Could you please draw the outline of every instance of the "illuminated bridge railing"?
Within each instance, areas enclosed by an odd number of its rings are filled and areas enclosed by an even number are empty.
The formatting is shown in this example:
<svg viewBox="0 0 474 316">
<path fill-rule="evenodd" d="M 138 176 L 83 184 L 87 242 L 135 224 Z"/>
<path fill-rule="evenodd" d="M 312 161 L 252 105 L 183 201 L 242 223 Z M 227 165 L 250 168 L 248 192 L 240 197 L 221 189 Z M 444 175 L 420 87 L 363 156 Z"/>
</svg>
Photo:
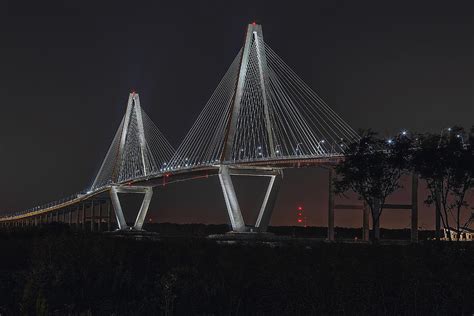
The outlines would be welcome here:
<svg viewBox="0 0 474 316">
<path fill-rule="evenodd" d="M 17 217 L 41 211 L 46 211 L 49 209 L 53 209 L 59 206 L 75 200 L 78 200 L 84 196 L 92 194 L 94 192 L 83 191 L 79 192 L 71 195 L 60 199 L 33 207 L 26 209 L 22 211 L 10 212 L 5 212 L 9 215 L 7 215 L 0 217 L 0 220 L 8 220 Z"/>
</svg>

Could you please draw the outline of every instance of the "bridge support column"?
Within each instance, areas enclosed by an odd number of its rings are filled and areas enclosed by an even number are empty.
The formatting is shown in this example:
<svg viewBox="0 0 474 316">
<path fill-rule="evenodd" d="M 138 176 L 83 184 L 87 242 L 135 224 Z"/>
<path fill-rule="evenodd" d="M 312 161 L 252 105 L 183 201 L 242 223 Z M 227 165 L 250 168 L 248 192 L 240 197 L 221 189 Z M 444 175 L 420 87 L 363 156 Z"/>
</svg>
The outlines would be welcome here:
<svg viewBox="0 0 474 316">
<path fill-rule="evenodd" d="M 414 242 L 418 242 L 418 175 L 414 173 L 412 176 L 412 202 L 411 223 L 411 241 Z"/>
<path fill-rule="evenodd" d="M 380 218 L 381 206 L 382 208 L 381 202 L 379 199 L 375 198 L 374 201 L 374 221 L 373 225 L 374 227 L 373 232 L 374 236 L 374 240 L 379 241 L 380 239 Z"/>
<path fill-rule="evenodd" d="M 119 231 L 120 230 L 124 230 L 128 228 L 125 219 L 118 196 L 117 189 L 116 187 L 111 187 L 110 191 L 110 195 L 111 199 L 114 209 L 117 221 Z"/>
<path fill-rule="evenodd" d="M 270 222 L 273 211 L 278 195 L 279 190 L 281 183 L 281 175 L 273 175 L 270 179 L 267 189 L 255 226 L 259 231 L 263 232 L 267 231 L 268 226 Z"/>
<path fill-rule="evenodd" d="M 86 213 L 85 202 L 82 202 L 82 214 L 81 212 L 82 217 L 81 226 L 83 231 L 85 231 L 85 227 L 86 223 L 85 224 L 86 218 Z"/>
<path fill-rule="evenodd" d="M 266 232 L 271 219 L 271 217 L 278 194 L 281 182 L 282 175 L 280 170 L 252 169 L 230 169 L 228 166 L 222 165 L 219 172 L 219 178 L 225 201 L 228 214 L 232 227 L 232 231 L 237 232 L 244 232 L 248 230 L 245 224 L 232 180 L 232 175 L 245 176 L 259 176 L 270 177 L 270 179 L 262 205 L 261 205 L 257 220 L 254 226 L 257 231 L 262 232 Z"/>
<path fill-rule="evenodd" d="M 95 216 L 95 207 L 94 200 L 92 200 L 91 203 L 91 210 L 90 214 L 91 226 L 90 228 L 91 232 L 94 232 Z"/>
<path fill-rule="evenodd" d="M 110 200 L 107 200 L 107 231 L 111 231 L 111 205 Z"/>
<path fill-rule="evenodd" d="M 145 195 L 141 206 L 134 225 L 134 229 L 141 230 L 143 226 L 149 206 L 151 202 L 152 194 L 153 196 L 153 191 L 152 187 L 147 187 L 145 190 Z"/>
<path fill-rule="evenodd" d="M 363 240 L 365 241 L 369 241 L 370 237 L 369 217 L 370 216 L 369 211 L 370 213 L 369 208 L 366 202 L 364 202 L 363 209 Z"/>
<path fill-rule="evenodd" d="M 435 239 L 439 241 L 441 237 L 441 198 L 440 194 L 438 190 L 436 190 L 435 195 Z"/>
<path fill-rule="evenodd" d="M 120 230 L 125 230 L 129 229 L 125 219 L 118 195 L 118 193 L 140 193 L 144 194 L 144 198 L 135 221 L 134 226 L 130 229 L 137 230 L 142 230 L 143 226 L 151 200 L 153 193 L 153 187 L 132 187 L 134 186 L 126 187 L 120 187 L 112 186 L 110 190 L 110 195 L 112 203 L 115 213 L 119 229 Z"/>
<path fill-rule="evenodd" d="M 331 168 L 329 169 L 328 186 L 328 234 L 327 238 L 330 242 L 335 240 L 334 227 L 334 198 L 333 177 L 333 169 Z"/>
<path fill-rule="evenodd" d="M 97 225 L 97 231 L 101 232 L 102 214 L 102 201 L 99 201 L 99 211 Z"/>
<path fill-rule="evenodd" d="M 75 209 L 76 209 L 76 213 L 75 228 L 76 230 L 80 230 L 80 205 L 77 205 Z"/>
<path fill-rule="evenodd" d="M 221 166 L 219 176 L 219 178 L 225 201 L 228 213 L 229 219 L 230 219 L 233 231 L 240 232 L 246 231 L 246 228 L 237 198 L 231 177 L 227 166 Z"/>
</svg>

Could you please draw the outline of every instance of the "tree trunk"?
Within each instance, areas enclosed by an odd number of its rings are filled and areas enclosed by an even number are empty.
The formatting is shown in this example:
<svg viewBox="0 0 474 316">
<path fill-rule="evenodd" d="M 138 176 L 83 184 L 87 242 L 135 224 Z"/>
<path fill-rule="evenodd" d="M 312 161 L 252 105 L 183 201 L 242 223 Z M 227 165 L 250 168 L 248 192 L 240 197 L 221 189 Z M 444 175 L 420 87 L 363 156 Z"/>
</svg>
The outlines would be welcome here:
<svg viewBox="0 0 474 316">
<path fill-rule="evenodd" d="M 375 241 L 379 241 L 380 239 L 380 222 L 381 208 L 381 204 L 379 199 L 374 199 L 373 212 L 373 240 Z"/>
<path fill-rule="evenodd" d="M 435 190 L 435 237 L 439 242 L 441 235 L 441 207 L 439 190 L 435 189 L 434 192 Z"/>
<path fill-rule="evenodd" d="M 379 241 L 380 239 L 380 224 L 379 220 L 373 222 L 373 229 L 374 235 L 373 237 L 374 241 Z"/>
<path fill-rule="evenodd" d="M 460 216 L 461 210 L 459 206 L 457 209 L 457 226 L 456 224 L 457 228 L 457 241 L 460 241 L 461 234 L 460 227 L 461 229 L 460 224 Z"/>
</svg>

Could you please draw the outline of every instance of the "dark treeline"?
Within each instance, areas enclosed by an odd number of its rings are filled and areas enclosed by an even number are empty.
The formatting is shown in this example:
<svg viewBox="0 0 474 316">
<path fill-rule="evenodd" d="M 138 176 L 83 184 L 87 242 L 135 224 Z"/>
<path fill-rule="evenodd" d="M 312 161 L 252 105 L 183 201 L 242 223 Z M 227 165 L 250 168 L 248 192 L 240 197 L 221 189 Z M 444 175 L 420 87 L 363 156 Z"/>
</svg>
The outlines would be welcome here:
<svg viewBox="0 0 474 316">
<path fill-rule="evenodd" d="M 232 226 L 225 224 L 186 224 L 164 223 L 146 223 L 145 230 L 152 232 L 157 232 L 164 237 L 198 237 L 203 238 L 213 234 L 224 234 L 230 231 Z M 320 227 L 310 226 L 306 227 L 300 226 L 269 226 L 267 231 L 278 236 L 284 236 L 300 238 L 308 238 L 327 239 L 328 227 Z M 362 228 L 335 227 L 335 239 L 347 241 L 350 240 L 362 240 Z M 380 228 L 380 234 L 382 239 L 392 240 L 410 240 L 410 236 L 411 232 L 409 228 L 401 229 L 388 229 Z M 419 230 L 419 240 L 427 240 L 434 239 L 436 233 L 432 230 Z"/>
<path fill-rule="evenodd" d="M 0 314 L 9 315 L 86 314 L 101 315 L 172 314 L 183 315 L 198 314 L 215 315 L 284 314 L 288 315 L 311 314 L 417 314 L 436 315 L 471 314 L 474 310 L 474 243 L 461 243 L 426 242 L 407 246 L 364 244 L 314 243 L 310 246 L 289 243 L 284 245 L 233 245 L 221 244 L 202 238 L 164 238 L 160 241 L 140 241 L 87 233 L 74 233 L 61 226 L 44 229 L 0 233 Z"/>
<path fill-rule="evenodd" d="M 372 219 L 373 230 L 372 239 L 376 241 L 380 239 L 380 218 L 384 209 L 385 202 L 389 196 L 402 187 L 400 183 L 401 177 L 406 174 L 412 174 L 417 179 L 422 179 L 429 193 L 424 203 L 435 206 L 436 212 L 436 218 L 445 229 L 455 233 L 454 240 L 461 240 L 466 232 L 471 232 L 470 227 L 474 222 L 474 208 L 470 204 L 468 197 L 474 188 L 474 126 L 468 131 L 461 127 L 444 128 L 440 133 L 431 133 L 413 134 L 403 131 L 395 137 L 387 139 L 379 136 L 376 132 L 370 130 L 360 131 L 360 138 L 347 146 L 345 150 L 345 158 L 335 169 L 338 177 L 334 181 L 335 191 L 340 194 L 350 191 L 355 192 L 364 203 L 369 207 Z M 449 240 L 453 239 L 448 233 Z"/>
</svg>

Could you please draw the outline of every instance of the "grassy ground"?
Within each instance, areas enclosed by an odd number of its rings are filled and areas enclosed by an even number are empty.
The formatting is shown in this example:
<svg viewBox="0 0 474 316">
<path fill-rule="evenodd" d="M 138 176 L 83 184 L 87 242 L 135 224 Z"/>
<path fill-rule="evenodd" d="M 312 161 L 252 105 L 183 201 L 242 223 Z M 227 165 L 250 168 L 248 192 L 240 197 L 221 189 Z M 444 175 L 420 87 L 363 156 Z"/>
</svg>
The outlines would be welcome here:
<svg viewBox="0 0 474 316">
<path fill-rule="evenodd" d="M 202 238 L 195 232 L 171 238 L 164 237 L 159 241 L 142 241 L 114 238 L 100 234 L 70 232 L 66 227 L 56 226 L 48 229 L 0 233 L 0 314 L 8 315 L 21 313 L 34 315 L 90 313 L 94 315 L 109 314 L 127 315 L 140 314 L 217 315 L 282 314 L 291 315 L 312 314 L 385 314 L 389 315 L 412 314 L 446 315 L 459 314 L 471 315 L 474 311 L 474 243 L 425 242 L 417 245 L 375 245 L 314 242 L 311 246 L 281 245 L 272 247 L 261 245 L 224 245 Z M 208 229 L 215 233 L 219 233 L 215 226 Z"/>
</svg>

